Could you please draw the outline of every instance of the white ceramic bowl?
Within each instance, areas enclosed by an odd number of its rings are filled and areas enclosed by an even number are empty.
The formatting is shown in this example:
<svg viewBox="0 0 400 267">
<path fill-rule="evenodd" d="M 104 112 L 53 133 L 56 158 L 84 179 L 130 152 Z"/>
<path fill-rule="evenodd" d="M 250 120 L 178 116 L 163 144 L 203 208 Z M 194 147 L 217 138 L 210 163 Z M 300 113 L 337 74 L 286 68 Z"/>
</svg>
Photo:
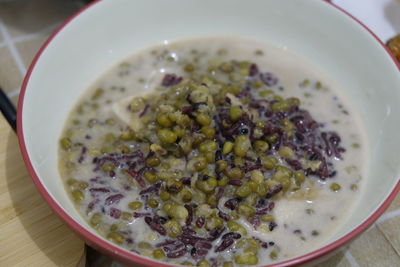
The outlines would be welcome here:
<svg viewBox="0 0 400 267">
<path fill-rule="evenodd" d="M 84 90 L 101 74 L 113 65 L 135 52 L 166 40 L 175 40 L 198 36 L 233 35 L 253 39 L 282 47 L 306 58 L 346 89 L 344 93 L 362 116 L 371 146 L 371 153 L 368 158 L 368 173 L 360 201 L 349 219 L 325 246 L 300 257 L 281 263 L 282 266 L 309 262 L 328 254 L 353 238 L 368 227 L 384 210 L 399 190 L 400 144 L 398 137 L 400 121 L 400 76 L 398 67 L 384 48 L 368 30 L 334 6 L 321 0 L 254 0 L 250 1 L 232 0 L 172 0 L 166 1 L 158 0 L 148 1 L 114 0 L 110 1 L 98 1 L 81 11 L 61 27 L 45 44 L 35 58 L 24 81 L 18 108 L 18 135 L 24 159 L 34 182 L 46 200 L 63 219 L 91 245 L 126 263 L 139 263 L 150 266 L 164 266 L 119 248 L 106 240 L 93 231 L 78 213 L 64 190 L 57 167 L 57 146 L 63 125 L 71 109 Z"/>
</svg>

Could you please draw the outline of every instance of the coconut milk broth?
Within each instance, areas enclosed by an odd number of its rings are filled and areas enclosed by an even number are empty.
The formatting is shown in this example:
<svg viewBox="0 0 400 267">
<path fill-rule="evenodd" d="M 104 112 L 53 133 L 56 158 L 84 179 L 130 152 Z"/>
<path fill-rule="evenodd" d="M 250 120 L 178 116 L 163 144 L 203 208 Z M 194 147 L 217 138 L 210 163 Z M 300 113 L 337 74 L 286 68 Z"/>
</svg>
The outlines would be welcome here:
<svg viewBox="0 0 400 267">
<path fill-rule="evenodd" d="M 250 41 L 228 38 L 206 38 L 168 44 L 146 50 L 129 58 L 100 77 L 86 92 L 72 112 L 66 124 L 65 133 L 72 132 L 76 141 L 84 144 L 88 149 L 86 158 L 81 162 L 80 167 L 73 171 L 68 171 L 65 167 L 66 162 L 72 158 L 77 159 L 81 154 L 67 156 L 61 150 L 60 155 L 60 170 L 65 181 L 71 178 L 88 183 L 90 187 L 83 190 L 85 197 L 76 207 L 87 221 L 94 212 L 109 214 L 112 207 L 126 211 L 129 202 L 139 200 L 138 189 L 131 186 L 123 179 L 106 178 L 93 171 L 93 152 L 99 149 L 99 144 L 106 133 L 112 132 L 117 135 L 125 126 L 112 110 L 113 103 L 137 95 L 155 92 L 166 72 L 184 76 L 182 65 L 196 56 L 201 61 L 216 57 L 223 59 L 245 60 L 257 63 L 259 69 L 274 73 L 279 79 L 279 86 L 273 90 L 279 90 L 279 95 L 299 97 L 303 108 L 308 110 L 316 121 L 323 124 L 323 130 L 334 130 L 341 136 L 342 144 L 346 151 L 343 155 L 343 160 L 335 160 L 337 173 L 335 177 L 320 181 L 315 180 L 319 189 L 317 194 L 306 196 L 302 199 L 296 199 L 289 196 L 276 201 L 273 212 L 277 225 L 272 232 L 255 230 L 253 226 L 244 219 L 240 219 L 242 224 L 255 236 L 269 244 L 268 249 L 259 252 L 259 265 L 294 257 L 319 247 L 332 237 L 340 226 L 346 221 L 359 198 L 365 169 L 367 145 L 360 120 L 357 113 L 340 93 L 336 84 L 305 60 L 283 49 Z M 144 223 L 142 218 L 136 218 L 127 224 L 125 232 L 132 239 L 123 245 L 128 250 L 136 251 L 135 243 L 142 241 L 158 244 L 157 234 Z M 125 196 L 115 205 L 104 206 L 98 205 L 88 213 L 87 208 L 92 202 L 103 203 L 109 194 L 90 194 L 88 188 L 110 186 L 113 193 L 121 193 Z M 97 103 L 98 107 L 89 100 L 97 88 L 104 88 L 105 94 Z M 121 221 L 108 216 L 103 216 L 103 220 L 108 226 Z M 181 258 L 168 260 L 171 264 L 191 260 L 190 255 Z M 340 184 L 341 189 L 335 193 L 329 188 L 333 182 Z M 218 254 L 210 250 L 206 258 L 219 255 L 226 256 L 230 250 Z M 81 129 L 81 125 L 87 125 L 91 121 L 99 127 Z M 101 227 L 97 230 L 103 235 L 107 235 L 107 230 Z M 271 259 L 271 251 L 277 252 L 278 258 Z M 109 118 L 117 122 L 113 125 L 106 125 Z M 77 114 L 78 109 L 85 110 L 82 115 Z M 220 204 L 221 211 L 227 209 Z M 218 203 L 225 203 L 224 198 Z"/>
</svg>

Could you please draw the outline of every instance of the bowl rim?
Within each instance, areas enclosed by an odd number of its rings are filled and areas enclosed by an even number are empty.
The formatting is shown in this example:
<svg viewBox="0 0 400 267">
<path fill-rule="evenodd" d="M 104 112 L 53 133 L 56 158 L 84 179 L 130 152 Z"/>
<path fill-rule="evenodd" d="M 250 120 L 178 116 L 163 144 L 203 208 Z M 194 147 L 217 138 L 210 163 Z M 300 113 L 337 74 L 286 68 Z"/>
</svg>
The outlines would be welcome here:
<svg viewBox="0 0 400 267">
<path fill-rule="evenodd" d="M 32 61 L 24 78 L 18 102 L 17 115 L 17 132 L 20 149 L 27 169 L 35 185 L 42 196 L 50 206 L 67 225 L 90 245 L 114 258 L 125 263 L 139 263 L 148 266 L 156 266 L 160 267 L 175 266 L 170 264 L 160 262 L 134 254 L 100 238 L 86 229 L 72 218 L 69 214 L 65 212 L 51 196 L 43 185 L 34 169 L 28 154 L 24 136 L 22 121 L 23 106 L 26 89 L 33 71 L 42 54 L 54 38 L 77 17 L 98 3 L 103 0 L 95 0 L 79 10 L 65 21 L 64 23 L 55 30 L 39 49 Z M 350 241 L 367 229 L 387 208 L 400 190 L 400 179 L 385 200 L 381 204 L 372 214 L 354 229 L 334 242 L 306 254 L 280 262 L 264 266 L 292 266 L 306 263 L 335 251 L 343 245 Z M 390 56 L 400 72 L 400 64 L 382 41 L 363 23 L 348 12 L 333 3 L 329 0 L 324 0 L 324 2 L 332 6 L 352 19 L 370 33 L 374 38 L 386 51 Z"/>
</svg>

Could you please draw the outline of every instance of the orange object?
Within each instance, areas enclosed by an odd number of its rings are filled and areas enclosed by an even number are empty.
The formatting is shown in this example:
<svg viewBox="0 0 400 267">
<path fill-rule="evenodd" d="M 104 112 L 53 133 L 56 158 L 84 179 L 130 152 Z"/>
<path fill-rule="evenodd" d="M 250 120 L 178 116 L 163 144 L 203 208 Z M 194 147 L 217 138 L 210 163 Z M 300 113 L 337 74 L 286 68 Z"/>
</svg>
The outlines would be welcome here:
<svg viewBox="0 0 400 267">
<path fill-rule="evenodd" d="M 394 37 L 387 42 L 387 45 L 392 53 L 393 53 L 397 60 L 400 62 L 400 34 L 398 34 L 398 35 Z"/>
</svg>

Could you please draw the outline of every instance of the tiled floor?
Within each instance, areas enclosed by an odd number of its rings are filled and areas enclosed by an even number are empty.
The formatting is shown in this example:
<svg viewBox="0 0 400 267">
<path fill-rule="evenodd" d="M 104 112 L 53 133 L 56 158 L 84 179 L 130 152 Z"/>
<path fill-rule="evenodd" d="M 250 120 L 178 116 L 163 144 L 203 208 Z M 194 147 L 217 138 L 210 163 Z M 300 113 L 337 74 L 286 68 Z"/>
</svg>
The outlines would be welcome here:
<svg viewBox="0 0 400 267">
<path fill-rule="evenodd" d="M 76 0 L 19 0 L 8 3 L 0 4 L 0 16 L 8 28 L 9 34 L 11 38 L 19 37 L 27 34 L 39 32 L 46 28 L 55 24 L 58 24 L 64 20 L 77 10 L 82 5 Z"/>
<path fill-rule="evenodd" d="M 397 216 L 386 220 L 378 224 L 378 228 L 384 235 L 387 240 L 390 240 L 391 245 L 398 255 L 400 255 L 400 215 L 397 215 Z"/>
<path fill-rule="evenodd" d="M 388 240 L 377 227 L 373 227 L 364 233 L 351 244 L 349 248 L 349 251 L 354 258 L 356 262 L 363 266 L 378 266 L 385 267 L 383 266 L 392 267 L 396 263 L 400 265 L 400 258 L 394 249 L 392 245 Z"/>
<path fill-rule="evenodd" d="M 399 213 L 400 205 L 400 193 L 393 201 L 391 205 L 387 210 L 386 213 L 391 212 L 393 212 L 398 211 Z M 397 215 L 400 215 L 400 214 L 397 213 Z M 396 213 L 391 213 L 394 214 Z"/>
<path fill-rule="evenodd" d="M 0 48 L 0 84 L 3 89 L 9 94 L 16 88 L 18 88 L 21 86 L 22 78 L 22 74 L 19 70 L 12 55 L 11 54 L 9 48 L 5 46 L 1 47 Z"/>
<path fill-rule="evenodd" d="M 78 0 L 19 0 L 14 2 L 0 4 L 0 85 L 7 93 L 14 103 L 16 103 L 23 77 L 34 55 L 52 31 L 74 12 L 83 6 Z M 387 211 L 372 228 L 368 230 L 353 242 L 348 249 L 344 249 L 336 255 L 318 266 L 322 267 L 337 266 L 345 267 L 350 266 L 400 266 L 400 195 L 395 200 Z"/>
<path fill-rule="evenodd" d="M 342 251 L 338 252 L 338 253 L 322 263 L 314 267 L 339 267 L 337 266 L 344 267 L 352 267 L 352 265 L 348 259 L 347 258 L 344 251 Z"/>
<path fill-rule="evenodd" d="M 17 42 L 15 45 L 17 50 L 21 57 L 22 61 L 23 62 L 25 66 L 29 66 L 35 54 L 36 53 L 47 38 L 47 34 L 45 34 L 41 36 L 40 35 L 31 39 L 25 40 L 27 41 Z"/>
<path fill-rule="evenodd" d="M 18 99 L 20 86 L 27 69 L 36 52 L 47 38 L 59 25 L 80 8 L 84 5 L 78 0 L 19 0 L 5 3 L 0 3 L 0 85 L 16 105 Z"/>
</svg>

